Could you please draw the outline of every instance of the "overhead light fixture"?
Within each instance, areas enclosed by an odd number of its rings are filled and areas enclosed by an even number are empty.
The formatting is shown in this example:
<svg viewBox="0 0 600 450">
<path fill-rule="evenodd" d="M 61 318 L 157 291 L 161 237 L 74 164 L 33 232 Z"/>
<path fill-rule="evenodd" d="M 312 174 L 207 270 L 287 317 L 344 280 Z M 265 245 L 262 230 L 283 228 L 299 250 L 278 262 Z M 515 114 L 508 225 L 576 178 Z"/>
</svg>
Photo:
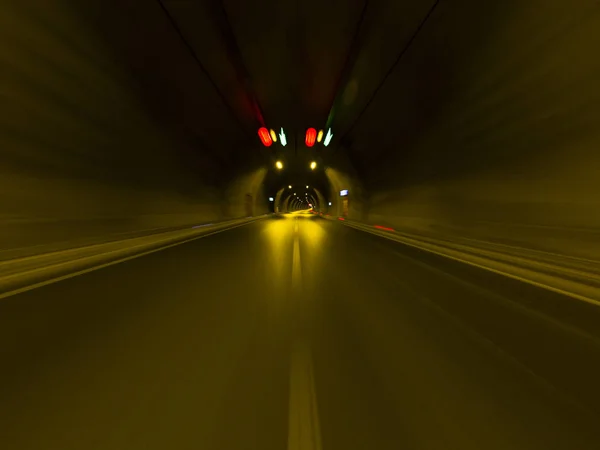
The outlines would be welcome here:
<svg viewBox="0 0 600 450">
<path fill-rule="evenodd" d="M 275 164 L 276 168 L 281 170 L 282 168 L 283 170 L 283 163 L 281 161 L 277 161 Z"/>
<path fill-rule="evenodd" d="M 307 184 L 306 186 L 307 190 L 309 187 Z"/>
<path fill-rule="evenodd" d="M 280 135 L 279 135 L 282 146 L 286 146 L 287 142 L 285 133 L 284 132 L 283 128 L 281 128 Z"/>
<path fill-rule="evenodd" d="M 312 171 L 313 170 L 317 167 L 317 163 L 314 161 L 310 163 L 310 167 Z"/>
<path fill-rule="evenodd" d="M 260 139 L 264 146 L 269 147 L 271 146 L 273 142 L 270 135 L 269 131 L 265 127 L 261 127 L 260 129 L 259 127 L 258 134 Z"/>
<path fill-rule="evenodd" d="M 269 197 L 269 201 L 272 202 L 274 201 L 273 197 Z"/>
<path fill-rule="evenodd" d="M 328 146 L 333 136 L 333 133 L 331 132 L 331 128 L 329 128 L 327 134 L 325 138 L 324 145 L 324 146 Z"/>
<path fill-rule="evenodd" d="M 290 189 L 293 187 L 290 185 L 288 185 L 288 188 Z"/>
<path fill-rule="evenodd" d="M 309 147 L 313 147 L 315 143 L 317 133 L 315 128 L 308 128 L 306 132 L 305 141 L 306 146 Z"/>
</svg>

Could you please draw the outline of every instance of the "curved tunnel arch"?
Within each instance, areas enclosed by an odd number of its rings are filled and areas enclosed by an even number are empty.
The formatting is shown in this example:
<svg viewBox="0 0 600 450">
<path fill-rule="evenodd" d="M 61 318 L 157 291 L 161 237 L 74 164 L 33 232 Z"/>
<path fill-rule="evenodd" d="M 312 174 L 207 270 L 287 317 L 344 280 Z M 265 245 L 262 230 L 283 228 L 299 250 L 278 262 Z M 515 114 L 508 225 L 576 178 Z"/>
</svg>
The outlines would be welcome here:
<svg viewBox="0 0 600 450">
<path fill-rule="evenodd" d="M 274 199 L 275 203 L 274 207 L 276 212 L 287 212 L 292 206 L 291 200 L 294 200 L 294 192 L 285 193 L 290 190 L 288 186 L 283 186 L 277 193 Z M 304 188 L 304 197 L 308 198 L 308 202 L 313 205 L 313 209 L 318 210 L 326 207 L 327 200 L 318 188 L 311 188 L 310 185 L 308 189 Z M 296 190 L 296 197 L 300 197 L 302 200 L 302 194 L 298 194 Z"/>
<path fill-rule="evenodd" d="M 323 157 L 318 157 L 318 172 L 307 174 L 307 178 L 312 175 L 313 183 L 299 183 L 297 173 L 293 177 L 293 181 L 286 177 L 285 169 L 281 172 L 274 170 L 265 170 L 262 180 L 263 184 L 274 183 L 279 185 L 274 196 L 273 211 L 283 213 L 296 207 L 291 201 L 294 192 L 302 198 L 301 192 L 310 195 L 310 199 L 314 209 L 323 212 L 338 216 L 346 215 L 360 220 L 365 216 L 368 199 L 367 194 L 353 166 L 342 147 L 341 151 L 337 151 L 327 158 Z M 345 188 L 350 192 L 348 202 L 348 212 L 344 211 L 343 204 L 338 193 Z M 322 186 L 314 186 L 315 182 Z M 327 195 L 323 194 L 324 189 Z"/>
</svg>

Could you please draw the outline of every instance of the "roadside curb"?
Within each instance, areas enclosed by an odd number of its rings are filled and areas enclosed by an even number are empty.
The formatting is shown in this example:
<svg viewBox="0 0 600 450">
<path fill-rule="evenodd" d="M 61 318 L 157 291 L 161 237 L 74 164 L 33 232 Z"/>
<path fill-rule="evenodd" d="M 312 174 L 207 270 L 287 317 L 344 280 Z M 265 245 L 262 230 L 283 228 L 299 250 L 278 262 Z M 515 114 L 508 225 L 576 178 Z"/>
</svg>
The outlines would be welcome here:
<svg viewBox="0 0 600 450">
<path fill-rule="evenodd" d="M 561 255 L 553 255 L 553 258 L 539 256 L 545 252 L 529 251 L 525 248 L 501 251 L 497 248 L 480 246 L 470 246 L 463 243 L 404 233 L 388 227 L 361 223 L 340 217 L 322 215 L 325 219 L 338 221 L 349 227 L 448 258 L 527 283 L 595 305 L 600 306 L 600 270 L 600 262 L 586 261 L 582 259 L 570 258 L 568 265 L 566 261 L 560 261 Z"/>
<path fill-rule="evenodd" d="M 194 227 L 163 233 L 66 250 L 0 262 L 0 299 L 77 275 L 148 254 L 251 223 L 266 218 L 268 215 L 229 221 L 211 226 Z"/>
</svg>

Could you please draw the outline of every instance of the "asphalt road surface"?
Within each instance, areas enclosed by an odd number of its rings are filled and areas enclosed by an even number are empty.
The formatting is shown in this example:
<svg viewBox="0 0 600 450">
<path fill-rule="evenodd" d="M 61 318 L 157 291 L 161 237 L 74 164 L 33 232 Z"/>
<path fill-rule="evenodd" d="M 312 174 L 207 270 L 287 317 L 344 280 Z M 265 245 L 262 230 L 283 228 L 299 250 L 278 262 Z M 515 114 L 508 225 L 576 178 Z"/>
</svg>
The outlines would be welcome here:
<svg viewBox="0 0 600 450">
<path fill-rule="evenodd" d="M 195 449 L 220 450 L 399 450 L 461 450 L 600 449 L 600 315 L 594 306 L 307 214 L 290 214 L 253 223 L 3 299 L 0 303 L 0 448 L 10 450 L 172 450 Z"/>
</svg>

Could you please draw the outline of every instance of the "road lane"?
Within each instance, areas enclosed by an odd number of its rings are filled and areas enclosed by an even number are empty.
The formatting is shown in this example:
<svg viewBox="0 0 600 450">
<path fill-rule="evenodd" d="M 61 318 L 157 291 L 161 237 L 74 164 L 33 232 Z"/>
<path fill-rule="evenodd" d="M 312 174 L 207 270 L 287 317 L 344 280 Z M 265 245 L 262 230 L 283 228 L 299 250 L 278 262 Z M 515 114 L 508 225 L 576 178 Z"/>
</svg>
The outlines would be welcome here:
<svg viewBox="0 0 600 450">
<path fill-rule="evenodd" d="M 286 326 L 285 303 L 290 293 L 286 272 L 291 272 L 291 227 L 274 227 L 276 221 L 255 223 L 203 239 L 5 299 L 0 306 L 3 371 L 0 376 L 0 447 L 18 449 L 184 449 L 209 448 L 213 449 L 250 448 L 280 449 L 286 447 L 289 380 L 289 352 Z"/>
<path fill-rule="evenodd" d="M 329 222 L 327 236 L 335 236 L 320 249 L 324 254 L 335 255 L 335 261 L 322 262 L 327 271 L 315 272 L 320 301 L 314 329 L 315 378 L 322 422 L 323 448 L 366 448 L 393 449 L 401 445 L 413 449 L 520 449 L 543 448 L 549 449 L 594 448 L 600 443 L 597 432 L 598 415 L 591 410 L 598 393 L 600 347 L 580 330 L 542 319 L 530 310 L 514 308 L 513 302 L 536 303 L 523 294 L 539 296 L 537 300 L 553 300 L 553 294 L 517 285 L 499 289 L 489 278 L 476 271 L 466 272 L 452 262 L 429 258 L 386 240 Z M 581 312 L 588 314 L 587 304 L 581 304 Z M 589 323 L 589 316 L 581 323 Z"/>
<path fill-rule="evenodd" d="M 501 282 L 482 273 L 310 215 L 294 214 L 264 220 L 5 299 L 0 304 L 0 339 L 3 367 L 0 377 L 0 446 L 17 449 L 192 449 L 440 449 L 585 449 L 598 447 L 596 403 L 600 352 L 594 334 L 595 311 L 572 307 L 565 318 L 547 315 L 560 309 L 534 307 L 560 302 L 539 289 Z"/>
</svg>

